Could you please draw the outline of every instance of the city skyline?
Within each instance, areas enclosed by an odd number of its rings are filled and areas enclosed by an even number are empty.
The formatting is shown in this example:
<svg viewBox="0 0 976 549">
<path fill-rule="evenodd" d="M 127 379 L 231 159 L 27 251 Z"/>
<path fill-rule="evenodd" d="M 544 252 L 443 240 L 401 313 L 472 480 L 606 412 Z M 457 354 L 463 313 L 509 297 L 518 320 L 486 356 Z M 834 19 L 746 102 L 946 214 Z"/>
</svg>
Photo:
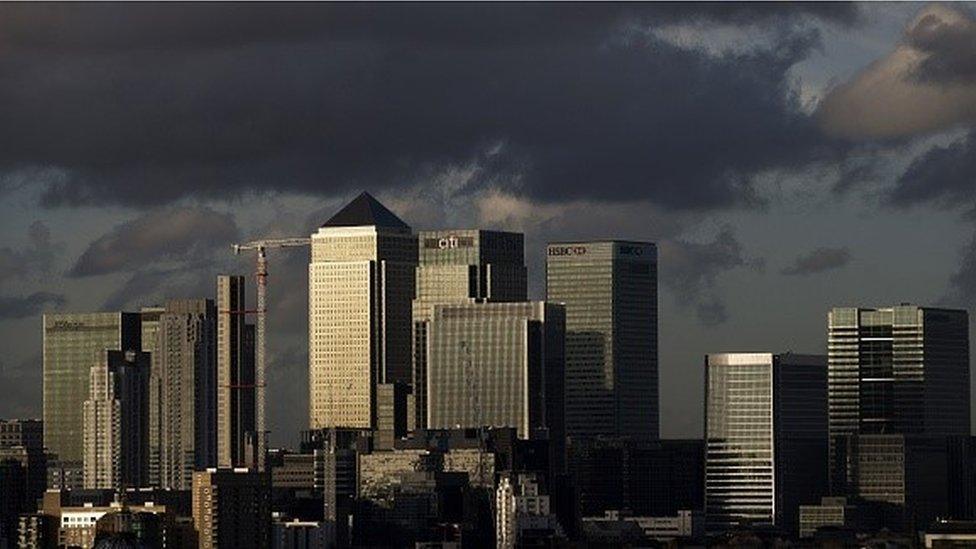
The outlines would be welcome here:
<svg viewBox="0 0 976 549">
<path fill-rule="evenodd" d="M 293 164 L 262 157 L 238 165 L 219 162 L 214 172 L 180 172 L 180 149 L 197 138 L 193 117 L 209 120 L 213 153 L 255 151 L 262 139 L 285 143 L 285 126 L 258 125 L 254 134 L 242 129 L 236 116 L 195 101 L 159 111 L 168 122 L 136 118 L 149 129 L 141 140 L 120 127 L 132 146 L 108 139 L 45 142 L 35 135 L 17 136 L 0 129 L 6 152 L 0 160 L 0 229 L 7 238 L 1 249 L 0 342 L 13 351 L 2 359 L 3 417 L 41 417 L 41 312 L 134 311 L 175 298 L 212 298 L 214 276 L 220 272 L 246 273 L 252 289 L 251 262 L 232 256 L 229 245 L 261 236 L 306 236 L 364 187 L 415 229 L 482 228 L 524 232 L 530 299 L 544 299 L 544 246 L 551 241 L 616 238 L 660 243 L 659 354 L 662 436 L 699 436 L 703 427 L 701 358 L 705 353 L 774 349 L 826 353 L 826 313 L 830 307 L 901 303 L 971 309 L 976 302 L 972 221 L 965 217 L 974 200 L 966 152 L 973 149 L 971 110 L 974 95 L 971 72 L 950 78 L 952 56 L 921 78 L 897 73 L 898 62 L 913 48 L 941 60 L 938 43 L 917 41 L 919 13 L 972 33 L 971 5 L 854 5 L 829 9 L 681 8 L 650 7 L 625 14 L 592 5 L 558 18 L 544 8 L 507 8 L 504 15 L 525 30 L 550 17 L 553 30 L 512 44 L 525 60 L 522 65 L 498 52 L 499 17 L 480 17 L 465 40 L 445 33 L 398 35 L 389 12 L 369 26 L 348 23 L 351 35 L 388 53 L 402 42 L 419 57 L 467 50 L 494 73 L 499 87 L 484 90 L 484 100 L 510 107 L 514 78 L 531 74 L 527 112 L 493 111 L 498 127 L 474 124 L 465 101 L 458 114 L 416 100 L 445 78 L 463 81 L 456 94 L 478 96 L 480 80 L 450 58 L 423 74 L 406 54 L 399 72 L 378 61 L 364 74 L 388 76 L 397 89 L 368 91 L 365 100 L 389 106 L 345 136 L 361 150 L 375 151 L 374 166 L 342 147 L 342 160 L 305 152 L 342 138 L 303 126 L 292 109 L 283 107 L 282 118 L 301 136 Z M 7 64 L 30 58 L 63 69 L 64 80 L 52 83 L 25 69 L 11 72 L 11 89 L 33 90 L 50 105 L 73 93 L 99 115 L 118 120 L 139 102 L 123 101 L 116 111 L 105 99 L 128 89 L 147 89 L 153 78 L 99 53 L 138 45 L 138 33 L 99 38 L 100 17 L 58 23 L 48 7 L 3 7 L 19 26 Z M 204 23 L 176 38 L 183 47 L 154 52 L 132 47 L 131 61 L 176 62 L 199 73 L 218 72 L 241 85 L 307 41 L 326 51 L 337 46 L 287 15 L 273 34 L 258 26 L 248 9 L 229 21 L 229 33 L 204 40 L 212 13 L 196 6 L 153 21 L 176 28 L 191 15 Z M 276 251 L 271 261 L 269 368 L 268 414 L 273 444 L 294 443 L 295 428 L 307 418 L 305 252 Z M 333 103 L 358 109 L 355 98 L 317 94 L 350 63 L 339 56 L 334 67 L 317 65 L 316 77 L 288 91 L 266 84 L 263 99 L 230 93 L 231 105 L 262 121 L 266 98 L 301 105 L 307 91 L 326 118 Z M 592 104 L 596 117 L 579 119 L 589 132 L 559 124 L 559 118 L 587 103 L 574 93 L 543 115 L 539 97 L 579 76 L 562 62 L 547 74 L 534 66 L 549 45 L 582 68 L 581 88 L 635 109 L 624 114 L 608 105 Z M 944 107 L 938 114 L 879 95 L 879 104 L 920 112 L 916 118 L 885 126 L 867 109 L 853 117 L 870 75 L 915 88 L 922 104 Z M 655 47 L 638 57 L 610 48 L 610 57 L 593 59 L 599 41 L 622 36 L 612 24 L 619 16 L 640 22 Z M 11 91 L 3 110 L 13 123 L 34 115 L 39 134 L 63 134 L 53 125 L 71 114 L 40 112 L 38 100 Z M 619 71 L 649 70 L 681 89 L 698 84 L 703 102 L 695 108 L 651 81 L 625 82 L 593 68 L 598 60 Z M 601 171 L 559 172 L 549 148 L 562 149 Z M 142 29 L 156 8 L 118 8 L 119 17 Z M 306 7 L 311 22 L 355 20 L 355 8 L 336 8 L 327 16 Z M 420 139 L 402 127 L 428 122 L 433 151 L 403 143 Z M 600 143 L 619 149 L 608 160 L 631 160 L 630 171 L 597 162 Z M 932 96 L 927 83 L 942 79 L 959 88 L 957 96 Z M 752 109 L 761 138 L 751 138 L 735 108 Z M 81 84 L 100 73 L 117 77 L 93 94 Z M 95 135 L 114 133 L 82 114 L 76 125 Z M 254 52 L 250 61 L 230 62 L 221 56 L 234 47 Z M 540 172 L 518 173 L 511 156 L 537 161 Z M 426 29 L 438 18 L 423 10 L 406 15 Z M 157 93 L 177 96 L 199 85 L 183 81 Z M 466 124 L 481 140 L 475 146 L 457 137 Z M 269 76 L 287 80 L 293 70 L 281 63 Z M 763 40 L 749 35 L 748 19 L 764 30 Z M 722 109 L 726 88 L 741 97 Z M 688 67 L 668 74 L 667 58 Z M 661 123 L 670 111 L 680 112 L 677 122 Z M 415 159 L 398 172 L 395 158 Z M 391 140 L 376 135 L 388 123 Z M 771 100 L 755 90 L 776 89 Z M 670 155 L 652 150 L 671 143 Z M 521 117 L 544 131 L 527 129 Z M 600 120 L 620 120 L 610 129 Z M 789 132 L 798 135 L 775 146 Z"/>
</svg>

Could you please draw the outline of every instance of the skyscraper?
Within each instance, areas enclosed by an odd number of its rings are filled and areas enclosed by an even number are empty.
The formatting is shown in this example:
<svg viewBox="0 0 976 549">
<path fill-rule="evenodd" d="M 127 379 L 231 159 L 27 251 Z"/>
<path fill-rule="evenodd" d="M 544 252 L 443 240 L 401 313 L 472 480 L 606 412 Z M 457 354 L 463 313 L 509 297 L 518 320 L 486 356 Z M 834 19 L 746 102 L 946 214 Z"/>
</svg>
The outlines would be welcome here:
<svg viewBox="0 0 976 549">
<path fill-rule="evenodd" d="M 427 390 L 429 395 L 427 424 L 430 429 L 497 427 L 515 427 L 520 438 L 550 438 L 553 442 L 554 467 L 562 469 L 564 441 L 563 399 L 565 316 L 563 306 L 542 302 L 519 302 L 452 305 L 435 305 L 429 325 Z"/>
<path fill-rule="evenodd" d="M 156 334 L 158 330 L 160 316 L 167 311 L 164 307 L 158 306 L 141 307 L 139 314 L 140 316 L 142 351 L 151 353 L 155 351 L 156 339 Z"/>
<path fill-rule="evenodd" d="M 659 432 L 657 290 L 657 248 L 651 243 L 616 241 L 553 243 L 547 249 L 547 301 L 566 305 L 566 430 L 568 436 L 625 436 L 657 438 Z"/>
<path fill-rule="evenodd" d="M 418 234 L 419 260 L 416 272 L 416 296 L 413 302 L 414 341 L 413 346 L 413 392 L 415 400 L 416 426 L 421 429 L 426 426 L 427 401 L 426 397 L 427 339 L 428 324 L 434 304 L 452 304 L 482 302 L 514 302 L 527 300 L 527 274 L 524 262 L 524 236 L 519 233 L 479 230 L 444 230 L 440 231 L 422 231 Z"/>
<path fill-rule="evenodd" d="M 166 311 L 159 316 L 156 337 L 156 349 L 151 358 L 150 393 L 150 479 L 152 484 L 167 488 L 187 490 L 191 487 L 193 471 L 214 465 L 216 461 L 216 359 L 216 314 L 214 302 L 208 299 L 169 300 L 165 307 Z"/>
<path fill-rule="evenodd" d="M 374 428 L 376 414 L 375 390 L 378 383 L 409 383 L 411 378 L 411 304 L 414 294 L 417 241 L 409 226 L 367 193 L 362 193 L 326 222 L 311 238 L 311 262 L 309 266 L 309 354 L 310 428 L 337 427 Z"/>
<path fill-rule="evenodd" d="M 245 447 L 255 447 L 244 443 L 255 436 L 255 417 L 254 326 L 245 323 L 245 278 L 240 276 L 219 275 L 217 281 L 217 461 L 219 467 L 240 467 L 253 462 L 254 456 L 245 456 Z"/>
<path fill-rule="evenodd" d="M 83 431 L 84 451 L 84 488 L 119 488 L 144 486 L 148 479 L 148 399 L 150 354 L 136 351 L 106 351 L 97 352 L 90 373 L 90 396 L 84 403 L 84 427 Z"/>
<path fill-rule="evenodd" d="M 824 356 L 761 353 L 709 354 L 705 360 L 705 397 L 706 403 L 705 506 L 709 531 L 719 532 L 739 526 L 776 526 L 796 533 L 799 504 L 816 503 L 826 488 L 827 427 L 826 400 L 827 379 L 826 362 Z"/>
<path fill-rule="evenodd" d="M 831 436 L 851 434 L 887 434 L 968 435 L 970 431 L 968 313 L 963 310 L 939 309 L 903 305 L 887 308 L 833 308 L 828 315 L 829 403 Z"/>
<path fill-rule="evenodd" d="M 44 443 L 49 452 L 56 454 L 62 463 L 73 462 L 80 464 L 83 458 L 83 403 L 89 394 L 90 370 L 97 351 L 140 349 L 141 330 L 138 314 L 117 312 L 102 313 L 46 314 L 43 318 L 43 402 Z"/>
<path fill-rule="evenodd" d="M 886 308 L 833 308 L 828 315 L 829 409 L 829 430 L 831 442 L 831 478 L 833 491 L 841 494 L 848 483 L 852 461 L 845 462 L 835 451 L 838 444 L 848 444 L 839 438 L 860 434 L 949 435 L 969 435 L 970 421 L 968 314 L 964 310 L 935 309 L 904 304 Z"/>
</svg>

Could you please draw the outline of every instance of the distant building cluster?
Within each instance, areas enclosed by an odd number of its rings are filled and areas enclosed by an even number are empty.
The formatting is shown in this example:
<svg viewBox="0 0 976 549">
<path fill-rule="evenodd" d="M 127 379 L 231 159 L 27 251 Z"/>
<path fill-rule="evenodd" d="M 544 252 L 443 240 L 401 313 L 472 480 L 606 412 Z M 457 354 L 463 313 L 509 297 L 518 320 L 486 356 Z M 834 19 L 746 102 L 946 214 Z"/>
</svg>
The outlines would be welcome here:
<svg viewBox="0 0 976 549">
<path fill-rule="evenodd" d="M 617 240 L 550 243 L 546 248 L 546 300 L 529 301 L 523 234 L 478 229 L 414 231 L 373 197 L 363 192 L 310 236 L 308 414 L 297 448 L 265 448 L 256 362 L 260 350 L 242 275 L 221 275 L 216 282 L 216 298 L 177 299 L 129 312 L 49 314 L 43 320 L 43 420 L 0 420 L 0 549 L 39 547 L 282 548 L 385 547 L 798 546 L 965 546 L 975 538 L 976 504 L 976 440 L 970 435 L 969 325 L 966 311 L 902 305 L 875 309 L 835 307 L 827 315 L 825 356 L 763 350 L 704 355 L 704 431 L 701 439 L 660 439 L 658 358 L 658 254 L 654 243 Z"/>
</svg>

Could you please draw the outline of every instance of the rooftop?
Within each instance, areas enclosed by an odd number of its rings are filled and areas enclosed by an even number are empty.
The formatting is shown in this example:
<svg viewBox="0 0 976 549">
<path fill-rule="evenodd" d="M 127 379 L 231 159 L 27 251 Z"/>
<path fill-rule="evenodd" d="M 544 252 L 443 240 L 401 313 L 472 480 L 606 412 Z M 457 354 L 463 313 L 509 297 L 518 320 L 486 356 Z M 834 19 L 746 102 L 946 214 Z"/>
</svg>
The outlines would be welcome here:
<svg viewBox="0 0 976 549">
<path fill-rule="evenodd" d="M 354 199 L 321 226 L 326 227 L 375 226 L 410 230 L 408 225 L 367 192 L 363 192 Z"/>
</svg>

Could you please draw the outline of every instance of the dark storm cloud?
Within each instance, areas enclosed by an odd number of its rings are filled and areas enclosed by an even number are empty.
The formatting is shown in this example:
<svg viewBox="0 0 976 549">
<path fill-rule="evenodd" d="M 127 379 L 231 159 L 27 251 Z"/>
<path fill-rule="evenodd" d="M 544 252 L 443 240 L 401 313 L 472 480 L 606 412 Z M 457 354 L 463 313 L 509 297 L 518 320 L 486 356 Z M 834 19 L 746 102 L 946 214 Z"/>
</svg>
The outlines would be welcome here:
<svg viewBox="0 0 976 549">
<path fill-rule="evenodd" d="M 9 355 L 0 360 L 0 385 L 4 391 L 3 397 L 0 401 L 3 417 L 32 418 L 41 416 L 43 362 L 42 355 L 38 353 L 12 364 Z"/>
<path fill-rule="evenodd" d="M 850 251 L 846 248 L 837 248 L 821 247 L 805 255 L 798 256 L 792 265 L 781 270 L 781 274 L 792 276 L 804 276 L 842 267 L 848 264 L 851 259 Z"/>
<path fill-rule="evenodd" d="M 65 295 L 41 291 L 24 296 L 0 296 L 0 320 L 13 319 L 20 319 L 37 315 L 49 307 L 62 307 L 66 302 Z"/>
<path fill-rule="evenodd" d="M 976 22 L 971 11 L 960 5 L 954 5 L 956 17 L 947 19 L 931 13 L 920 16 L 906 32 L 906 42 L 925 55 L 915 70 L 916 77 L 924 81 L 939 83 L 976 81 Z"/>
<path fill-rule="evenodd" d="M 976 309 L 976 232 L 974 232 L 973 237 L 962 250 L 959 265 L 954 274 L 950 277 L 948 291 L 941 301 L 941 304 L 947 307 Z"/>
<path fill-rule="evenodd" d="M 758 269 L 763 267 L 763 259 L 749 257 L 730 227 L 726 227 L 710 242 L 687 242 L 676 240 L 661 242 L 661 281 L 674 293 L 680 305 L 689 305 L 694 304 L 699 320 L 706 325 L 714 325 L 724 322 L 727 317 L 725 305 L 717 293 L 716 282 L 719 276 L 732 269 L 743 267 Z"/>
<path fill-rule="evenodd" d="M 51 269 L 56 255 L 60 252 L 61 246 L 52 242 L 50 230 L 42 221 L 36 221 L 28 228 L 28 246 L 18 249 L 5 246 L 0 249 L 0 283 L 9 279 L 20 279 L 31 273 L 47 272 Z"/>
<path fill-rule="evenodd" d="M 136 271 L 158 262 L 170 260 L 181 261 L 193 261 L 208 257 L 211 251 L 220 246 L 228 246 L 238 238 L 239 231 L 232 215 L 219 213 L 207 207 L 174 208 L 151 211 L 133 220 L 119 225 L 90 244 L 67 274 L 71 277 L 81 277 L 106 274 L 121 271 Z"/>
<path fill-rule="evenodd" d="M 838 157 L 843 147 L 825 138 L 801 110 L 787 71 L 818 44 L 818 34 L 802 22 L 813 15 L 847 23 L 857 14 L 852 6 L 707 6 L 493 5 L 178 5 L 5 6 L 0 12 L 14 13 L 5 32 L 7 53 L 0 59 L 0 171 L 54 165 L 68 176 L 44 186 L 43 203 L 49 206 L 113 203 L 146 206 L 185 197 L 233 198 L 243 193 L 285 190 L 331 195 L 359 187 L 390 188 L 423 180 L 441 166 L 478 161 L 481 185 L 507 186 L 543 200 L 644 198 L 671 208 L 706 209 L 757 203 L 750 176 L 768 169 L 798 169 L 811 162 Z M 715 56 L 671 45 L 640 29 L 678 21 L 769 22 L 774 17 L 782 35 L 770 48 Z"/>
<path fill-rule="evenodd" d="M 976 131 L 972 131 L 964 138 L 945 146 L 936 146 L 914 160 L 900 177 L 888 197 L 891 203 L 900 206 L 909 206 L 928 202 L 932 202 L 951 208 L 963 206 L 976 213 Z"/>
</svg>

